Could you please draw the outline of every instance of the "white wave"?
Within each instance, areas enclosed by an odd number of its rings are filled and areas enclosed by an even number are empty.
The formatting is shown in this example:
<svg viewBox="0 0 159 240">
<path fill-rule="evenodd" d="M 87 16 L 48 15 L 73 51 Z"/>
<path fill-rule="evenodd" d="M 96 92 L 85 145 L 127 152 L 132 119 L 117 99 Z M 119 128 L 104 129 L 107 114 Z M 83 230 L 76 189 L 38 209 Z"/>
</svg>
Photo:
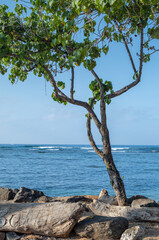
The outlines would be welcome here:
<svg viewBox="0 0 159 240">
<path fill-rule="evenodd" d="M 72 149 L 72 147 L 65 147 L 59 146 L 59 148 L 66 149 Z"/>
<path fill-rule="evenodd" d="M 112 151 L 120 150 L 129 149 L 129 147 L 115 147 L 117 148 L 112 147 Z"/>
<path fill-rule="evenodd" d="M 93 153 L 91 152 L 95 153 L 95 151 L 91 150 L 93 151 L 87 151 L 90 152 Z"/>
<path fill-rule="evenodd" d="M 59 149 L 47 149 L 50 151 L 59 151 Z"/>
<path fill-rule="evenodd" d="M 125 153 L 127 151 L 115 151 L 117 150 L 113 151 L 112 149 L 112 152 L 119 153 Z"/>
<path fill-rule="evenodd" d="M 152 150 L 153 153 L 157 152 L 157 150 Z"/>
<path fill-rule="evenodd" d="M 80 149 L 88 150 L 93 148 L 90 147 L 82 147 Z"/>
<path fill-rule="evenodd" d="M 34 147 L 34 149 L 53 149 L 58 147 L 55 146 L 41 146 L 37 147 Z"/>
</svg>

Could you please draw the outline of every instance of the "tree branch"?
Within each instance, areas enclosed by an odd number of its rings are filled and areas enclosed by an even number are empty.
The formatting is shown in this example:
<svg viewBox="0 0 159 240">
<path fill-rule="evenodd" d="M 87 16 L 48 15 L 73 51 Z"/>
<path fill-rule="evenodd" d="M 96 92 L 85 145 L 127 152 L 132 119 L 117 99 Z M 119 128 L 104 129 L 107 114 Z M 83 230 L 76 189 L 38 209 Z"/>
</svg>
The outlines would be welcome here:
<svg viewBox="0 0 159 240">
<path fill-rule="evenodd" d="M 95 143 L 92 133 L 91 128 L 91 118 L 90 113 L 88 113 L 87 120 L 87 135 L 90 143 L 96 153 L 102 158 L 103 158 L 103 152 L 99 149 Z M 91 100 L 90 107 L 92 108 L 94 104 L 95 98 L 92 98 Z"/>
<path fill-rule="evenodd" d="M 139 75 L 138 72 L 137 73 L 136 68 L 133 68 L 135 73 L 137 74 L 136 76 L 136 80 L 133 82 L 124 87 L 117 91 L 110 94 L 108 94 L 109 99 L 110 98 L 113 98 L 118 96 L 126 92 L 130 89 L 137 85 L 140 82 L 142 73 L 143 63 L 143 27 L 141 23 L 140 28 L 141 28 L 140 43 L 140 58 L 139 71 Z M 129 51 L 128 54 L 129 56 Z"/>
<path fill-rule="evenodd" d="M 92 73 L 99 84 L 100 88 L 100 106 L 101 122 L 101 127 L 100 131 L 103 137 L 104 135 L 105 137 L 106 131 L 105 133 L 106 125 L 106 112 L 105 108 L 104 93 L 104 88 L 102 83 L 100 79 L 97 74 L 96 74 L 94 70 L 91 70 L 91 74 Z"/>
<path fill-rule="evenodd" d="M 71 75 L 72 73 L 71 83 L 70 96 L 73 101 L 73 97 L 74 85 L 74 67 L 71 67 Z"/>
<path fill-rule="evenodd" d="M 56 82 L 52 74 L 49 69 L 45 66 L 44 67 L 45 71 L 47 71 L 49 75 L 50 79 L 49 80 L 53 87 L 54 87 L 55 91 L 56 97 L 71 104 L 80 106 L 85 108 L 90 114 L 90 115 L 93 119 L 98 129 L 102 128 L 101 127 L 101 124 L 98 118 L 90 105 L 86 102 L 85 102 L 78 100 L 72 99 L 67 96 L 57 87 Z"/>
<path fill-rule="evenodd" d="M 94 138 L 93 140 L 93 136 L 91 130 L 91 118 L 90 114 L 88 114 L 87 119 L 87 135 L 90 143 L 95 152 L 102 158 L 103 158 L 103 152 L 99 149 L 95 143 Z"/>
<path fill-rule="evenodd" d="M 93 119 L 96 125 L 99 130 L 101 129 L 101 123 L 98 118 L 97 116 L 90 105 L 86 102 L 81 101 L 73 99 L 72 99 L 67 96 L 58 88 L 55 80 L 52 74 L 46 65 L 43 65 L 44 70 L 48 73 L 49 77 L 49 80 L 55 91 L 55 96 L 58 98 L 71 104 L 80 106 L 85 108 L 90 114 L 90 115 Z M 36 63 L 36 59 L 34 59 L 30 57 L 25 56 L 24 59 L 25 59 L 32 62 Z M 15 54 L 7 54 L 6 56 L 19 58 L 19 55 Z"/>
<path fill-rule="evenodd" d="M 119 26 L 116 20 L 114 20 L 116 26 L 118 30 L 122 36 L 123 41 L 126 49 L 131 62 L 133 70 L 134 70 L 134 74 L 135 73 L 137 72 L 133 59 L 129 48 L 125 38 L 122 32 L 122 31 Z"/>
</svg>

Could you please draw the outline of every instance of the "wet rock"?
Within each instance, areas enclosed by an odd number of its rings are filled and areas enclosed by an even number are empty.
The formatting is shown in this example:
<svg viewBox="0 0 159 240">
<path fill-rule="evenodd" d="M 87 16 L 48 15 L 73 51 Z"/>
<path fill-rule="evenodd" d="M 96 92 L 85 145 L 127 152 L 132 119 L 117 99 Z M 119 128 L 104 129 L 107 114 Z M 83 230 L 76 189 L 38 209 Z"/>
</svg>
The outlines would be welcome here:
<svg viewBox="0 0 159 240">
<path fill-rule="evenodd" d="M 144 228 L 143 230 L 142 226 L 133 226 L 135 227 L 128 228 L 122 235 L 120 239 L 121 240 L 136 240 L 140 237 L 141 238 L 144 234 Z"/>
<path fill-rule="evenodd" d="M 122 234 L 128 227 L 128 223 L 127 219 L 119 217 L 113 218 L 106 217 L 100 216 L 95 216 L 92 218 L 87 218 L 81 221 L 77 224 L 76 225 L 74 229 L 75 233 L 81 237 L 91 238 L 92 239 L 99 240 L 118 239 L 120 238 Z"/>
<path fill-rule="evenodd" d="M 35 190 L 26 188 L 25 187 L 21 187 L 19 191 L 17 193 L 14 198 L 14 202 L 33 202 L 39 198 L 39 197 L 44 196 L 44 193 L 40 191 Z"/>
</svg>

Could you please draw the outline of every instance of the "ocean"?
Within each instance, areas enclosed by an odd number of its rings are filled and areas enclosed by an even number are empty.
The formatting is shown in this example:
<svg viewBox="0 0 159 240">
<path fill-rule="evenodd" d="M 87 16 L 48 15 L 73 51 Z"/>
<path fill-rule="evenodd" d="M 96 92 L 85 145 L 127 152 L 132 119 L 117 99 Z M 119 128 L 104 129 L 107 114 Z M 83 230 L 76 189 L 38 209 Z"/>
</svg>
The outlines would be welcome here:
<svg viewBox="0 0 159 240">
<path fill-rule="evenodd" d="M 107 190 L 110 195 L 114 195 L 107 172 L 106 168 L 101 158 L 100 159 L 89 145 L 18 145 L 0 145 L 0 187 L 9 188 L 16 188 L 25 187 L 42 191 L 48 196 L 60 196 L 83 195 L 98 195 L 103 188 Z M 146 196 L 158 201 L 159 199 L 159 146 L 112 146 L 112 150 L 115 163 L 123 179 L 128 197 L 138 194 Z"/>
</svg>

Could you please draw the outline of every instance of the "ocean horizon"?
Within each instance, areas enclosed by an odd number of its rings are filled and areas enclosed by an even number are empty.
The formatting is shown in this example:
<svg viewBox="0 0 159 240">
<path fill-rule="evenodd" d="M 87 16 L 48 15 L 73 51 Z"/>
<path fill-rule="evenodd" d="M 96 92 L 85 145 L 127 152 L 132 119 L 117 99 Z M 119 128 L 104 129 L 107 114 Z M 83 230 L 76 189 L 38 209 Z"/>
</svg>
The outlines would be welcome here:
<svg viewBox="0 0 159 240">
<path fill-rule="evenodd" d="M 0 187 L 9 188 L 16 188 L 25 187 L 38 190 L 43 191 L 45 195 L 53 197 L 58 196 L 87 195 L 98 195 L 103 188 L 107 190 L 110 195 L 114 195 L 110 182 L 106 168 L 102 160 L 94 151 L 90 145 L 64 144 L 0 144 Z M 139 194 L 153 199 L 157 201 L 159 200 L 159 166 L 158 162 L 159 158 L 159 145 L 112 145 L 112 151 L 115 163 L 123 179 L 128 197 Z M 102 145 L 98 147 L 102 150 Z"/>
</svg>

